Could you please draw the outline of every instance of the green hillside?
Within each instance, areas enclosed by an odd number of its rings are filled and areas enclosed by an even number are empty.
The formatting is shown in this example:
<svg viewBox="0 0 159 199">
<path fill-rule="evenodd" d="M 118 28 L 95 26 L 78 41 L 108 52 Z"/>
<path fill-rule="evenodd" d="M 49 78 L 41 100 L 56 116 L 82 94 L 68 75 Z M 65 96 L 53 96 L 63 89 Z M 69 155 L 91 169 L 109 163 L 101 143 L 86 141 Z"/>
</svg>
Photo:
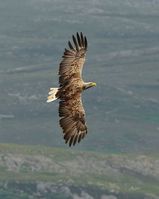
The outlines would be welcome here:
<svg viewBox="0 0 159 199">
<path fill-rule="evenodd" d="M 159 196 L 159 157 L 157 156 L 140 155 L 130 154 L 105 154 L 81 151 L 77 151 L 70 149 L 51 148 L 39 146 L 24 146 L 20 145 L 0 144 L 0 178 L 1 194 L 9 194 L 11 191 L 13 195 L 17 193 L 22 193 L 22 195 L 36 195 L 40 194 L 41 197 L 47 194 L 48 198 L 52 196 L 64 195 L 66 194 L 69 198 L 73 198 L 73 194 L 81 195 L 83 192 L 86 193 L 94 198 L 99 198 L 103 195 L 112 195 L 118 199 L 123 199 L 128 196 L 132 198 L 138 197 L 138 199 L 141 199 L 147 196 L 147 198 L 154 198 Z"/>
<path fill-rule="evenodd" d="M 0 199 L 138 199 L 159 199 L 159 102 L 159 27 L 158 23 L 159 15 L 159 0 L 89 0 L 85 1 L 65 0 L 0 0 L 0 126 Z M 86 91 L 83 95 L 83 104 L 85 109 L 88 128 L 88 133 L 81 143 L 70 149 L 64 143 L 62 131 L 59 125 L 58 108 L 58 102 L 47 104 L 46 100 L 49 87 L 58 86 L 58 69 L 60 60 L 68 41 L 77 31 L 82 32 L 88 38 L 88 50 L 83 75 L 84 81 L 92 81 L 97 83 L 97 87 Z"/>
</svg>

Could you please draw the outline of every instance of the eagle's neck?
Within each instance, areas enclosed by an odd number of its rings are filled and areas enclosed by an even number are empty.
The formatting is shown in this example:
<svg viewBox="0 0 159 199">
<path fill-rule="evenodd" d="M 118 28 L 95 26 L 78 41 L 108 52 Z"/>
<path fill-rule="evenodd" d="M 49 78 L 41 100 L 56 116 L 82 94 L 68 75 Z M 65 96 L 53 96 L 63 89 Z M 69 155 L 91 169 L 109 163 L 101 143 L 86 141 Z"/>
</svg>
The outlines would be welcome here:
<svg viewBox="0 0 159 199">
<path fill-rule="evenodd" d="M 84 82 L 83 89 L 84 90 L 85 90 L 94 86 L 96 86 L 96 83 L 94 82 L 86 82 L 85 84 Z"/>
</svg>

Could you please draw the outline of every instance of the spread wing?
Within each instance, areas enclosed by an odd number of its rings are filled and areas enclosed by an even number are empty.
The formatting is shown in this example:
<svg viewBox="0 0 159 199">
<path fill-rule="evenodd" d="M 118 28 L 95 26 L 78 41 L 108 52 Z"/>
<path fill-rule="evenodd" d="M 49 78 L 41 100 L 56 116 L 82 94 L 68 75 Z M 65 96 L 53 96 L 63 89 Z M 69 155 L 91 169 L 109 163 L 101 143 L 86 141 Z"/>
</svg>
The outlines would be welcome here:
<svg viewBox="0 0 159 199">
<path fill-rule="evenodd" d="M 59 116 L 61 117 L 60 122 L 60 126 L 62 127 L 66 143 L 69 143 L 69 146 L 74 145 L 82 139 L 83 139 L 87 132 L 87 129 L 85 121 L 85 112 L 82 104 L 81 95 L 83 83 L 82 77 L 81 77 L 84 61 L 85 63 L 85 59 L 87 48 L 87 41 L 86 37 L 84 37 L 82 33 L 78 34 L 77 32 L 77 36 L 72 36 L 73 41 L 74 45 L 69 41 L 68 44 L 70 49 L 65 49 L 65 50 L 62 61 L 61 60 L 59 71 L 59 82 L 60 86 L 58 94 L 58 98 L 60 99 L 59 106 Z"/>
<path fill-rule="evenodd" d="M 87 41 L 86 36 L 85 38 L 81 32 L 80 35 L 77 32 L 77 38 L 75 38 L 74 34 L 72 37 L 74 43 L 74 47 L 70 41 L 68 43 L 70 49 L 65 49 L 65 50 L 62 61 L 61 60 L 59 71 L 59 80 L 60 86 L 64 86 L 70 79 L 77 77 L 81 78 L 82 71 L 84 62 L 85 62 L 85 58 L 87 49 Z"/>
<path fill-rule="evenodd" d="M 69 145 L 69 146 L 74 145 L 77 143 L 75 142 L 80 142 L 85 136 L 87 133 L 87 129 L 85 121 L 85 114 L 82 103 L 80 93 L 78 93 L 75 97 L 69 100 L 65 101 L 60 101 L 59 112 L 59 116 L 63 118 L 60 119 L 60 126 L 62 127 L 64 135 L 65 142 L 70 144 Z"/>
</svg>

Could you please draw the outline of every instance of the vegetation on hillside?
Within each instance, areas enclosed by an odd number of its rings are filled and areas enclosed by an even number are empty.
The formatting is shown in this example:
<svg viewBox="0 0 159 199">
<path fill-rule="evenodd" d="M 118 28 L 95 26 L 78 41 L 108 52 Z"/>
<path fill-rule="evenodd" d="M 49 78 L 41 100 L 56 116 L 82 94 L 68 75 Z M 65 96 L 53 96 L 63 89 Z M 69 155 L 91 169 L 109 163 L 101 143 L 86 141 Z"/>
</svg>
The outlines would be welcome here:
<svg viewBox="0 0 159 199">
<path fill-rule="evenodd" d="M 73 194 L 73 187 L 79 191 L 83 190 L 85 191 L 93 189 L 97 192 L 102 193 L 112 194 L 118 198 L 122 195 L 133 195 L 140 194 L 141 198 L 145 195 L 149 196 L 159 196 L 159 188 L 158 190 L 159 182 L 159 157 L 155 156 L 151 156 L 130 154 L 104 154 L 92 152 L 78 151 L 70 149 L 65 150 L 61 148 L 51 148 L 40 146 L 27 146 L 7 144 L 0 144 L 0 175 L 1 187 L 3 187 L 3 193 L 5 185 L 11 190 L 15 188 L 18 190 L 22 188 L 24 193 L 29 193 L 33 191 L 35 195 L 45 193 L 60 193 L 63 189 L 62 193 L 68 192 Z M 35 190 L 32 190 L 33 186 Z"/>
</svg>

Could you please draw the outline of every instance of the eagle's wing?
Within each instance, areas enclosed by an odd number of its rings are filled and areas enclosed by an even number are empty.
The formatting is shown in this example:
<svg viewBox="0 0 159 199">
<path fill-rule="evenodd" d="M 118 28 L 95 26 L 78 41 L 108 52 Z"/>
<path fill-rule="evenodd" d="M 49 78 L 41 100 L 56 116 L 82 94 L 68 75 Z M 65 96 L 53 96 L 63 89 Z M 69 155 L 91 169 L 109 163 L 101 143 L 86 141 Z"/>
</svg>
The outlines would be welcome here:
<svg viewBox="0 0 159 199">
<path fill-rule="evenodd" d="M 74 145 L 77 143 L 75 142 L 80 142 L 80 140 L 84 138 L 87 133 L 87 128 L 85 120 L 85 111 L 84 111 L 81 99 L 81 94 L 79 93 L 77 93 L 77 95 L 71 99 L 66 101 L 60 101 L 59 110 L 59 116 L 63 118 L 60 119 L 60 126 L 62 127 L 64 135 L 65 142 L 68 143 L 69 141 L 69 146 Z"/>
<path fill-rule="evenodd" d="M 65 49 L 65 50 L 62 61 L 61 60 L 59 71 L 59 82 L 60 86 L 59 90 L 59 94 L 58 98 L 61 100 L 59 104 L 59 116 L 63 118 L 60 119 L 60 126 L 62 127 L 66 143 L 69 142 L 69 146 L 74 145 L 75 145 L 76 142 L 80 142 L 81 139 L 83 139 L 87 132 L 87 128 L 85 122 L 85 112 L 82 104 L 81 95 L 82 90 L 77 91 L 77 87 L 81 88 L 80 87 L 81 82 L 83 81 L 81 76 L 84 62 L 85 62 L 85 57 L 87 49 L 87 41 L 86 37 L 84 37 L 82 33 L 78 34 L 77 32 L 77 37 L 73 36 L 72 37 L 74 43 L 74 47 L 69 40 L 68 44 L 70 48 L 71 49 Z"/>
<path fill-rule="evenodd" d="M 85 59 L 87 48 L 87 41 L 86 37 L 84 37 L 82 33 L 78 34 L 77 32 L 77 37 L 76 39 L 74 35 L 72 37 L 74 43 L 74 47 L 69 40 L 68 44 L 70 48 L 71 49 L 65 49 L 65 50 L 62 61 L 61 61 L 59 69 L 59 80 L 60 86 L 64 86 L 69 80 L 75 77 L 83 78 L 81 77 L 84 61 L 85 63 Z"/>
</svg>

